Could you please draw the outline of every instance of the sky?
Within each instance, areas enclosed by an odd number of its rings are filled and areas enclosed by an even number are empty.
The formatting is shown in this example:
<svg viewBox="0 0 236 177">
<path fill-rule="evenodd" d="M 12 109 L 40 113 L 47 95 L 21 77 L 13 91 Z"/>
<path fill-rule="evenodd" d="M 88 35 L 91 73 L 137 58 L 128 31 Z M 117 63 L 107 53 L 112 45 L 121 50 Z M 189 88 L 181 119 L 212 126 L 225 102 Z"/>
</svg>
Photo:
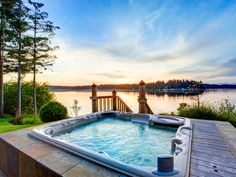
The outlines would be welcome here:
<svg viewBox="0 0 236 177">
<path fill-rule="evenodd" d="M 44 10 L 48 12 L 51 20 L 61 28 L 57 33 L 53 40 L 53 45 L 57 45 L 61 48 L 55 52 L 58 58 L 54 66 L 38 75 L 38 81 L 43 82 L 47 82 L 51 85 L 85 85 L 94 83 L 98 84 L 137 83 L 141 80 L 148 82 L 159 80 L 178 79 L 188 79 L 201 80 L 207 83 L 236 83 L 236 0 L 40 0 L 45 3 Z M 25 77 L 29 79 L 31 76 Z"/>
</svg>

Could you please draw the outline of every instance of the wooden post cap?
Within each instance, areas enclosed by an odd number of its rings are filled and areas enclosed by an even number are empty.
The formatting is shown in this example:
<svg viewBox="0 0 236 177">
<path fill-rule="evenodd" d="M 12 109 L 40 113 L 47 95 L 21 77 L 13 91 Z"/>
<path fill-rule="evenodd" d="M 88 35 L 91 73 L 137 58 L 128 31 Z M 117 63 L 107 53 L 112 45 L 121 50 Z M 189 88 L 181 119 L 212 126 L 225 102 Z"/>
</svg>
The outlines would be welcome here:
<svg viewBox="0 0 236 177">
<path fill-rule="evenodd" d="M 139 84 L 140 85 L 145 85 L 145 83 L 142 79 Z"/>
<path fill-rule="evenodd" d="M 112 93 L 115 94 L 116 92 L 116 90 L 113 90 Z"/>
<path fill-rule="evenodd" d="M 92 87 L 96 87 L 96 84 L 94 83 L 93 82 Z"/>
</svg>

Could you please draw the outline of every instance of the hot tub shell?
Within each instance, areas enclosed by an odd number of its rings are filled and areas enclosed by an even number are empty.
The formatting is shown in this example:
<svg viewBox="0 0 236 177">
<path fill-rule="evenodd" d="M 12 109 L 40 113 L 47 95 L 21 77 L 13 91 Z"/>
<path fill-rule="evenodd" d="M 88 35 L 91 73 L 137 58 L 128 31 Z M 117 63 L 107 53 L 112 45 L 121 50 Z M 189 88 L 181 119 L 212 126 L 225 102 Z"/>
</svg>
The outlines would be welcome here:
<svg viewBox="0 0 236 177">
<path fill-rule="evenodd" d="M 190 151 L 191 151 L 192 128 L 192 124 L 190 119 L 170 116 L 165 116 L 142 114 L 128 113 L 113 111 L 107 112 L 100 112 L 63 120 L 47 124 L 47 125 L 40 126 L 34 129 L 30 132 L 30 135 L 41 140 L 54 145 L 64 150 L 79 156 L 122 173 L 131 176 L 141 176 L 150 177 L 167 176 L 182 177 L 189 176 Z M 104 154 L 90 150 L 78 145 L 73 144 L 63 140 L 55 139 L 54 136 L 56 134 L 67 130 L 72 129 L 80 125 L 98 120 L 107 117 L 112 117 L 129 120 L 131 121 L 148 124 L 153 124 L 157 123 L 166 126 L 170 125 L 173 126 L 173 120 L 180 120 L 176 122 L 176 126 L 179 126 L 177 130 L 176 135 L 172 142 L 174 153 L 174 169 L 173 173 L 166 173 L 162 172 L 153 174 L 153 171 L 158 171 L 158 169 L 148 168 L 127 164 L 119 161 Z M 169 125 L 168 120 L 171 120 Z M 162 123 L 163 119 L 165 121 Z M 179 123 L 182 122 L 182 125 Z M 176 174 L 175 172 L 179 172 Z M 157 120 L 160 119 L 160 121 Z"/>
</svg>

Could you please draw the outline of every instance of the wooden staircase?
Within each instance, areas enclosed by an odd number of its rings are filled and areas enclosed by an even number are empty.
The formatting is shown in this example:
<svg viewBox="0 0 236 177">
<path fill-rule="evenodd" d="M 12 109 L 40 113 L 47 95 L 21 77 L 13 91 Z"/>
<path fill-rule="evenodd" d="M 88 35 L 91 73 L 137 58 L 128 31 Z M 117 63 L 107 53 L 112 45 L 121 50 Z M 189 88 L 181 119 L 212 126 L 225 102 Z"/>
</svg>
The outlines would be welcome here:
<svg viewBox="0 0 236 177">
<path fill-rule="evenodd" d="M 148 104 L 147 102 L 146 105 L 146 113 L 149 114 L 154 114 L 149 105 Z"/>
<path fill-rule="evenodd" d="M 129 106 L 118 96 L 97 96 L 98 111 L 106 111 L 110 110 L 114 111 L 129 112 L 133 112 Z"/>
<path fill-rule="evenodd" d="M 92 86 L 92 95 L 90 98 L 92 101 L 92 112 L 105 111 L 110 111 L 108 110 L 114 111 L 129 112 L 133 112 L 129 106 L 122 100 L 122 98 L 116 95 L 116 91 L 114 90 L 113 89 L 112 95 L 104 96 L 97 96 L 97 93 L 96 86 L 94 83 Z M 152 114 L 154 114 L 147 102 L 147 100 L 145 94 L 145 84 L 142 80 L 139 84 L 139 95 L 138 99 L 139 105 L 139 113 Z"/>
<path fill-rule="evenodd" d="M 133 112 L 129 106 L 118 96 L 117 97 L 116 92 L 117 91 L 113 90 L 112 95 L 104 96 L 97 96 L 96 86 L 97 85 L 93 84 L 92 89 L 92 97 L 89 98 L 92 100 L 92 112 L 105 111 L 111 110 L 112 111 L 132 112 Z"/>
</svg>

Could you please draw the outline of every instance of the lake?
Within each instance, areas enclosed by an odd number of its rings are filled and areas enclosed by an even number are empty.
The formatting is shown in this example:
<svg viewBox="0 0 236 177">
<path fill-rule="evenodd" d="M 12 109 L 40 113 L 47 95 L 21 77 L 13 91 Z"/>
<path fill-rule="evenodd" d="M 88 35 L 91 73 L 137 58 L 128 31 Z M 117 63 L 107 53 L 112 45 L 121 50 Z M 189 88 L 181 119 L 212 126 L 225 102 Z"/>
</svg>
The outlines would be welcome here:
<svg viewBox="0 0 236 177">
<path fill-rule="evenodd" d="M 161 113 L 165 113 L 176 112 L 178 107 L 179 107 L 179 103 L 183 103 L 184 102 L 189 104 L 198 102 L 196 100 L 197 96 L 179 95 L 171 95 L 171 96 L 166 94 L 162 95 L 150 94 L 146 94 L 147 100 L 149 105 L 155 114 Z M 64 92 L 54 92 L 56 97 L 58 101 L 65 105 L 68 109 L 69 115 L 73 117 L 73 112 L 71 107 L 73 104 L 73 100 L 76 99 L 79 101 L 79 105 L 81 109 L 79 113 L 81 115 L 91 113 L 91 99 L 90 101 L 91 91 L 66 91 Z M 230 102 L 236 105 L 236 89 L 222 89 L 220 90 L 217 89 L 213 90 L 208 90 L 199 96 L 201 102 L 210 103 L 215 103 L 220 101 L 226 98 L 230 100 Z M 134 112 L 138 112 L 138 104 L 137 100 L 138 96 L 138 92 L 117 92 L 117 96 L 118 94 Z M 111 92 L 103 91 L 99 91 L 97 96 L 111 95 Z"/>
</svg>

